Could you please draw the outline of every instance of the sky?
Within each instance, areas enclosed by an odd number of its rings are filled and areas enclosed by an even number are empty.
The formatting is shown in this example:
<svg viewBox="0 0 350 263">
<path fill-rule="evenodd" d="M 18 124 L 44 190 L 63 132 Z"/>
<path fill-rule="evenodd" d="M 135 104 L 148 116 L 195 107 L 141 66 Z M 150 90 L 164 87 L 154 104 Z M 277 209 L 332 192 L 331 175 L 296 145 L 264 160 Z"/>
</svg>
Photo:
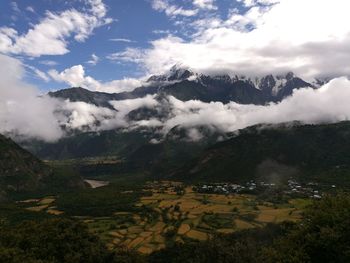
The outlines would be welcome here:
<svg viewBox="0 0 350 263">
<path fill-rule="evenodd" d="M 140 63 L 134 63 L 134 58 L 128 58 L 126 53 L 123 57 L 123 52 L 151 48 L 151 42 L 169 36 L 178 36 L 187 40 L 194 31 L 185 25 L 199 18 L 221 14 L 225 16 L 230 9 L 243 5 L 230 0 L 223 0 L 214 5 L 214 1 L 203 0 L 197 1 L 175 1 L 169 2 L 169 6 L 179 10 L 179 14 L 168 14 L 156 6 L 163 1 L 141 0 L 77 0 L 70 1 L 58 0 L 38 0 L 34 1 L 20 0 L 1 0 L 0 5 L 0 46 L 0 52 L 19 59 L 27 66 L 27 80 L 43 89 L 59 89 L 76 83 L 70 81 L 58 80 L 49 75 L 50 71 L 61 72 L 77 65 L 81 71 L 82 67 L 85 74 L 102 83 L 131 78 L 139 79 L 152 73 Z M 93 11 L 93 4 L 101 12 Z M 67 23 L 65 29 L 62 28 L 62 23 Z M 223 11 L 218 11 L 219 5 Z M 79 18 L 83 21 L 75 21 Z M 138 85 L 137 80 L 134 85 Z"/>
<path fill-rule="evenodd" d="M 28 82 L 37 86 L 44 91 L 76 86 L 81 86 L 95 91 L 118 92 L 131 90 L 141 85 L 147 77 L 153 74 L 161 74 L 175 64 L 180 64 L 206 74 L 240 74 L 256 76 L 268 74 L 278 74 L 291 71 L 308 80 L 319 78 L 331 78 L 348 75 L 350 54 L 350 32 L 348 10 L 350 10 L 350 2 L 346 0 L 75 0 L 71 1 L 63 0 L 1 0 L 0 5 L 0 53 L 20 60 L 26 68 L 25 78 Z"/>
<path fill-rule="evenodd" d="M 224 132 L 230 132 L 255 124 L 289 122 L 297 120 L 306 123 L 336 122 L 350 119 L 350 82 L 349 78 L 350 66 L 350 1 L 346 0 L 74 0 L 0 0 L 0 133 L 14 137 L 35 138 L 47 141 L 54 141 L 69 134 L 69 130 L 95 131 L 115 129 L 156 128 L 164 135 L 174 126 L 181 125 L 189 129 L 193 137 L 202 137 L 194 129 L 201 125 L 215 127 Z M 298 90 L 281 102 L 264 105 L 242 105 L 232 102 L 225 104 L 220 102 L 182 101 L 170 96 L 160 102 L 153 96 L 115 102 L 110 101 L 112 109 L 79 102 L 71 102 L 44 96 L 48 91 L 77 86 L 95 91 L 112 92 L 129 91 L 144 84 L 149 75 L 164 73 L 176 64 L 191 69 L 196 72 L 211 75 L 224 74 L 257 77 L 269 74 L 279 75 L 291 71 L 306 80 L 327 79 L 327 83 L 317 89 L 307 88 Z M 126 114 L 141 107 L 161 109 L 170 109 L 168 118 L 163 120 L 155 118 L 133 121 L 129 121 Z"/>
</svg>

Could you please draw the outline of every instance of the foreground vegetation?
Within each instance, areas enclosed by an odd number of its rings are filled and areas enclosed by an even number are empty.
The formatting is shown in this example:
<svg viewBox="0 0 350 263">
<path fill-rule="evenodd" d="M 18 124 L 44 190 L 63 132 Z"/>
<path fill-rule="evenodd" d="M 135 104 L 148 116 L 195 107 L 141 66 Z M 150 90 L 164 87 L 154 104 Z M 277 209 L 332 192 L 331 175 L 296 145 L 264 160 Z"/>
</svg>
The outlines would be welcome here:
<svg viewBox="0 0 350 263">
<path fill-rule="evenodd" d="M 205 241 L 199 242 L 193 242 L 175 243 L 159 251 L 154 252 L 148 256 L 141 256 L 135 251 L 120 248 L 112 251 L 106 248 L 101 239 L 89 231 L 87 225 L 76 220 L 70 220 L 62 218 L 45 218 L 17 223 L 13 225 L 3 221 L 0 226 L 0 254 L 1 262 L 32 262 L 51 263 L 58 262 L 62 263 L 85 262 L 199 262 L 303 262 L 350 262 L 350 196 L 343 194 L 339 194 L 335 196 L 327 196 L 305 209 L 303 217 L 300 221 L 294 223 L 288 222 L 277 224 L 270 223 L 263 227 L 239 231 L 232 234 L 218 234 Z"/>
<path fill-rule="evenodd" d="M 73 217 L 79 218 L 89 226 L 90 231 L 96 234 L 113 250 L 123 247 L 145 254 L 179 243 L 205 241 L 220 233 L 226 234 L 252 228 L 263 227 L 270 223 L 280 223 L 288 220 L 294 222 L 300 220 L 302 209 L 310 203 L 310 199 L 290 199 L 286 202 L 274 203 L 259 199 L 258 196 L 245 194 L 207 194 L 195 192 L 192 186 L 186 186 L 178 182 L 164 181 L 160 182 L 150 182 L 145 185 L 122 186 L 114 183 L 97 189 L 87 189 L 70 193 L 62 193 L 57 196 L 48 196 L 44 198 L 24 201 L 20 203 L 26 210 L 45 212 L 49 214 Z"/>
</svg>

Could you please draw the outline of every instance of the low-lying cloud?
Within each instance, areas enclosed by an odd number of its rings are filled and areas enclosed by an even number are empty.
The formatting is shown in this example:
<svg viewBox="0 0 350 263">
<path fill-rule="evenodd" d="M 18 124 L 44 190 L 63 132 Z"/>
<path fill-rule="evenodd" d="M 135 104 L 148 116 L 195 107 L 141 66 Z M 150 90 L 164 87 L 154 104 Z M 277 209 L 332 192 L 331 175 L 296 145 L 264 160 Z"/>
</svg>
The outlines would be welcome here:
<svg viewBox="0 0 350 263">
<path fill-rule="evenodd" d="M 24 73 L 24 69 L 21 63 L 17 60 L 0 54 L 0 64 L 5 66 L 0 67 L 0 74 L 1 78 L 0 85 L 0 133 L 10 133 L 14 136 L 19 136 L 28 138 L 38 138 L 50 141 L 57 139 L 63 136 L 63 132 L 59 126 L 56 118 L 54 114 L 57 104 L 57 100 L 45 96 L 39 97 L 40 92 L 34 87 L 23 82 L 22 78 Z"/>
<path fill-rule="evenodd" d="M 226 104 L 219 102 L 206 103 L 196 100 L 182 101 L 170 96 L 164 98 L 156 95 L 151 95 L 141 98 L 117 101 L 110 101 L 112 108 L 99 107 L 82 102 L 71 102 L 67 100 L 56 99 L 45 96 L 40 96 L 40 91 L 34 87 L 27 84 L 23 81 L 24 68 L 18 60 L 0 54 L 0 63 L 8 66 L 0 68 L 2 79 L 0 83 L 0 133 L 10 134 L 14 137 L 35 138 L 47 141 L 53 141 L 67 135 L 67 131 L 97 131 L 122 128 L 126 130 L 138 128 L 153 128 L 165 135 L 175 126 L 180 126 L 188 129 L 189 138 L 200 140 L 203 136 L 195 127 L 206 126 L 214 127 L 221 132 L 230 132 L 260 123 L 269 123 L 274 124 L 284 122 L 299 121 L 310 124 L 338 122 L 350 119 L 350 105 L 348 101 L 350 97 L 350 80 L 344 77 L 334 79 L 318 89 L 306 88 L 297 90 L 289 97 L 278 103 L 272 103 L 266 106 L 248 105 L 241 105 L 234 102 Z M 136 119 L 130 118 L 129 113 L 140 108 L 140 113 Z M 144 109 L 150 109 L 158 113 L 151 115 L 147 114 L 143 115 Z"/>
<path fill-rule="evenodd" d="M 169 99 L 172 109 L 173 117 L 168 119 L 163 125 L 166 131 L 170 130 L 173 126 L 179 125 L 190 128 L 202 125 L 212 125 L 225 132 L 230 132 L 260 123 L 266 123 L 273 124 L 285 122 L 300 121 L 307 124 L 328 123 L 350 120 L 350 105 L 347 100 L 350 96 L 350 82 L 347 78 L 343 77 L 333 80 L 319 89 L 306 88 L 294 91 L 293 95 L 278 103 L 272 103 L 266 106 L 250 105 L 243 105 L 233 102 L 226 104 L 219 102 L 206 103 L 194 100 L 185 102 L 179 100 L 173 97 Z"/>
</svg>

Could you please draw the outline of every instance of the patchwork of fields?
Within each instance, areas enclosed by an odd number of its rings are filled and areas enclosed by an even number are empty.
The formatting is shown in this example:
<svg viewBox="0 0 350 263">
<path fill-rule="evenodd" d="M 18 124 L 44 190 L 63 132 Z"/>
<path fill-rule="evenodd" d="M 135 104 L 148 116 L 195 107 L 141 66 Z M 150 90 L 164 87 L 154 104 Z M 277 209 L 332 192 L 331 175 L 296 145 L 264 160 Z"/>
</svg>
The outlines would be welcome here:
<svg viewBox="0 0 350 263">
<path fill-rule="evenodd" d="M 136 250 L 141 253 L 147 254 L 160 249 L 175 242 L 183 242 L 188 241 L 193 242 L 206 240 L 217 233 L 229 233 L 248 228 L 261 227 L 269 223 L 276 223 L 286 221 L 296 221 L 300 219 L 303 207 L 308 204 L 308 200 L 298 199 L 290 200 L 288 204 L 280 205 L 259 201 L 252 195 L 244 195 L 232 194 L 228 195 L 206 194 L 194 192 L 191 186 L 183 187 L 181 183 L 171 182 L 153 182 L 145 185 L 145 191 L 151 191 L 151 195 L 141 197 L 134 205 L 136 211 L 117 211 L 112 216 L 100 217 L 76 217 L 87 223 L 91 231 L 99 235 L 108 245 L 111 250 L 120 247 Z M 55 198 L 50 197 L 40 200 L 36 200 L 35 205 L 26 208 L 35 211 L 45 211 L 49 213 L 58 215 L 65 212 L 58 210 L 55 206 Z"/>
</svg>

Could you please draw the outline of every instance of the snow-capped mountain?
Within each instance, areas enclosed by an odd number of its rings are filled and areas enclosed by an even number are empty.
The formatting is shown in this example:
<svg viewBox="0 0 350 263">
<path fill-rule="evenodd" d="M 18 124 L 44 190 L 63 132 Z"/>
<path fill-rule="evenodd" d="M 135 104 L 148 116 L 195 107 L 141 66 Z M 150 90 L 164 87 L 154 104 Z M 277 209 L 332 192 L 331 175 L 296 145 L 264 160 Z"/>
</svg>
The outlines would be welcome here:
<svg viewBox="0 0 350 263">
<path fill-rule="evenodd" d="M 206 102 L 213 101 L 220 101 L 226 103 L 230 101 L 246 104 L 264 104 L 270 102 L 277 102 L 292 94 L 293 90 L 305 87 L 317 87 L 318 85 L 309 83 L 296 76 L 291 72 L 281 75 L 269 75 L 262 77 L 250 77 L 242 75 L 236 75 L 232 76 L 226 75 L 208 75 L 199 73 L 194 71 L 189 68 L 176 65 L 163 75 L 155 75 L 150 77 L 147 82 L 149 86 L 143 88 L 144 91 L 153 90 L 151 91 L 162 92 L 171 95 L 183 100 L 198 99 Z M 158 86 L 158 89 L 153 88 Z"/>
<path fill-rule="evenodd" d="M 250 104 L 263 105 L 267 103 L 280 101 L 292 94 L 294 90 L 306 87 L 316 87 L 318 86 L 307 82 L 296 76 L 290 72 L 284 75 L 269 75 L 262 77 L 250 77 L 239 75 L 232 76 L 226 75 L 207 75 L 195 72 L 188 68 L 176 65 L 164 74 L 151 76 L 144 85 L 130 92 L 117 93 L 113 94 L 88 91 L 80 88 L 74 88 L 50 93 L 50 96 L 68 99 L 72 101 L 82 101 L 100 106 L 106 106 L 110 100 L 119 100 L 139 98 L 151 94 L 166 95 L 170 95 L 184 101 L 193 100 L 200 100 L 204 102 L 216 101 L 226 103 L 231 101 L 243 104 Z"/>
</svg>

